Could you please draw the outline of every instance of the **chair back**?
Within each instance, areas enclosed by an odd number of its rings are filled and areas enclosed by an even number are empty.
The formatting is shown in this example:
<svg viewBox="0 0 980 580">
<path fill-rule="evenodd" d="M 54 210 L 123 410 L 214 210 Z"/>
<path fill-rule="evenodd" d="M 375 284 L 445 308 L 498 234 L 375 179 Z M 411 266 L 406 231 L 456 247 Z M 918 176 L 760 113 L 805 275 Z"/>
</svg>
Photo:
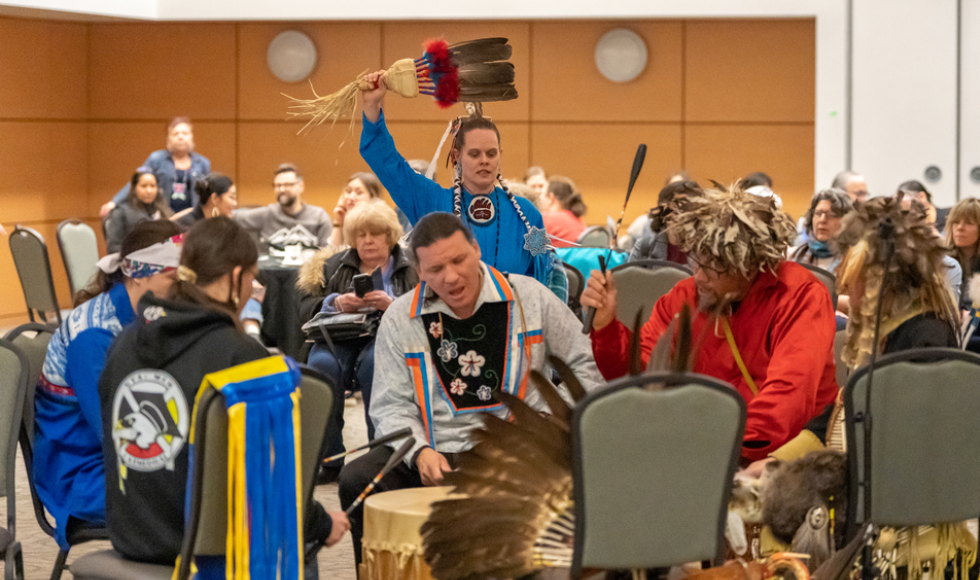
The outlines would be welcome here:
<svg viewBox="0 0 980 580">
<path fill-rule="evenodd" d="M 192 481 L 189 493 L 196 497 L 200 508 L 198 516 L 192 515 L 188 522 L 184 550 L 188 549 L 187 541 L 193 542 L 193 555 L 226 555 L 228 492 L 228 414 L 220 393 L 212 387 L 207 389 L 201 397 L 195 422 L 199 439 L 195 445 L 194 470 L 201 474 L 201 481 Z M 324 376 L 310 369 L 302 368 L 300 408 L 301 466 L 304 505 L 308 505 L 312 497 L 314 480 L 334 395 Z"/>
<path fill-rule="evenodd" d="M 35 387 L 39 381 L 48 347 L 56 328 L 52 326 L 38 323 L 27 323 L 14 328 L 5 335 L 4 339 L 9 341 L 19 348 L 26 356 L 28 363 L 28 387 L 25 394 L 23 409 L 22 422 L 30 448 L 22 450 L 25 456 L 30 452 L 32 458 L 32 448 L 34 436 L 34 405 Z M 28 470 L 29 479 L 33 478 L 33 470 Z"/>
<path fill-rule="evenodd" d="M 674 287 L 678 282 L 691 276 L 691 272 L 682 266 L 668 262 L 645 260 L 646 261 L 628 262 L 615 267 L 612 271 L 617 290 L 617 317 L 623 324 L 632 329 L 638 311 L 642 311 L 641 318 L 644 322 L 649 319 L 653 308 L 657 301 Z"/>
<path fill-rule="evenodd" d="M 95 232 L 90 226 L 77 220 L 64 220 L 57 228 L 57 240 L 67 274 L 70 290 L 73 297 L 88 285 L 98 270 L 97 263 L 99 259 L 98 244 Z"/>
<path fill-rule="evenodd" d="M 570 264 L 563 263 L 568 281 L 568 288 L 569 302 L 579 299 L 585 287 L 585 279 L 581 271 Z"/>
<path fill-rule="evenodd" d="M 41 235 L 33 229 L 17 225 L 14 232 L 10 234 L 9 245 L 24 295 L 30 321 L 35 321 L 34 312 L 37 311 L 42 320 L 46 322 L 45 312 L 55 311 L 59 325 L 61 317 L 54 285 L 47 247 Z"/>
<path fill-rule="evenodd" d="M 584 247 L 609 248 L 612 238 L 611 232 L 604 226 L 590 226 L 581 233 L 576 241 L 579 244 Z"/>
<path fill-rule="evenodd" d="M 798 263 L 815 275 L 827 288 L 830 294 L 834 308 L 837 309 L 838 297 L 836 290 L 836 278 L 834 274 L 822 268 L 811 264 Z"/>
<path fill-rule="evenodd" d="M 843 392 L 849 465 L 848 538 L 853 537 L 859 524 L 864 521 L 865 484 L 870 483 L 870 518 L 875 525 L 904 526 L 957 521 L 973 518 L 980 514 L 980 416 L 980 355 L 949 348 L 920 348 L 887 355 L 876 362 L 870 402 L 871 431 L 870 436 L 871 460 L 869 474 L 865 474 L 866 403 L 868 367 L 855 370 Z"/>
<path fill-rule="evenodd" d="M 571 577 L 579 578 L 584 568 L 628 569 L 664 567 L 685 562 L 722 558 L 728 503 L 744 432 L 746 404 L 731 385 L 702 375 L 661 373 L 632 378 L 592 394 L 578 404 L 573 414 L 573 485 L 576 534 Z M 667 385 L 662 391 L 643 388 L 655 382 Z"/>
<path fill-rule="evenodd" d="M 28 361 L 26 355 L 10 341 L 0 339 L 0 467 L 0 497 L 7 497 L 7 530 L 13 542 L 16 538 L 15 495 L 15 472 L 16 450 L 21 424 L 24 397 L 28 387 Z"/>
</svg>

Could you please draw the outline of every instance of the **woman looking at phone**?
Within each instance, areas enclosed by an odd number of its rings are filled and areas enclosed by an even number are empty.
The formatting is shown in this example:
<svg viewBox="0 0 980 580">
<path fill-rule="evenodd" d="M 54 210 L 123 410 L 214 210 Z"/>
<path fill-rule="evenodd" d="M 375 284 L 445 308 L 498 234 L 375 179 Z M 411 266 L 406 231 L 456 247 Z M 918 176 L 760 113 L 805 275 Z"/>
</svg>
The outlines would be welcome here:
<svg viewBox="0 0 980 580">
<path fill-rule="evenodd" d="M 301 271 L 297 285 L 303 295 L 301 299 L 301 317 L 308 319 L 319 312 L 331 314 L 376 311 L 384 312 L 395 298 L 411 290 L 418 282 L 418 278 L 398 240 L 403 234 L 395 211 L 382 202 L 370 201 L 357 205 L 346 214 L 343 229 L 344 241 L 350 248 L 323 261 L 315 258 L 306 264 Z M 335 342 L 331 345 L 318 343 L 313 346 L 307 364 L 327 376 L 335 390 L 335 400 L 343 399 L 345 391 L 361 390 L 369 439 L 374 437 L 374 428 L 369 417 L 370 394 L 374 371 L 374 335 Z M 343 405 L 334 405 L 333 419 L 327 433 L 329 443 L 328 456 L 343 452 Z M 376 283 L 360 297 L 355 290 L 354 277 L 363 274 L 370 275 L 380 269 L 380 289 Z M 328 469 L 339 473 L 341 463 Z"/>
</svg>

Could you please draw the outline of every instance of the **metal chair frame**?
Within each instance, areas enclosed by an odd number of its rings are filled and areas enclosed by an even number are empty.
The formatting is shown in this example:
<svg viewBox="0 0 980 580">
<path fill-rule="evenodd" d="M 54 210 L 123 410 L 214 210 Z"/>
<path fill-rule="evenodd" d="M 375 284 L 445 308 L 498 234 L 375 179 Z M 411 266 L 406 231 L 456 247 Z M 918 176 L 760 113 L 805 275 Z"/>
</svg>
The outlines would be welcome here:
<svg viewBox="0 0 980 580">
<path fill-rule="evenodd" d="M 26 355 L 11 342 L 5 339 L 0 339 L 0 347 L 11 351 L 17 356 L 20 362 L 20 371 L 17 383 L 17 392 L 14 398 L 14 407 L 10 417 L 8 445 L 6 460 L 6 464 L 2 467 L 6 474 L 6 491 L 5 489 L 7 515 L 6 530 L 11 536 L 9 544 L 0 550 L 0 557 L 4 559 L 5 575 L 5 580 L 16 580 L 25 578 L 24 571 L 23 554 L 21 544 L 17 541 L 16 528 L 16 495 L 15 474 L 16 452 L 21 424 L 26 391 L 29 387 L 29 362 Z"/>
<path fill-rule="evenodd" d="M 42 249 L 43 265 L 47 274 L 47 290 L 54 305 L 56 318 L 59 325 L 62 321 L 60 310 L 54 284 L 48 249 L 43 237 L 36 231 L 18 224 L 10 235 L 9 245 L 21 283 L 30 322 L 36 322 L 33 308 L 30 306 L 31 299 L 27 289 L 24 285 L 20 267 L 14 245 L 14 238 L 27 236 L 35 238 L 40 244 Z M 48 322 L 44 312 L 38 311 L 38 314 L 43 322 Z"/>
</svg>

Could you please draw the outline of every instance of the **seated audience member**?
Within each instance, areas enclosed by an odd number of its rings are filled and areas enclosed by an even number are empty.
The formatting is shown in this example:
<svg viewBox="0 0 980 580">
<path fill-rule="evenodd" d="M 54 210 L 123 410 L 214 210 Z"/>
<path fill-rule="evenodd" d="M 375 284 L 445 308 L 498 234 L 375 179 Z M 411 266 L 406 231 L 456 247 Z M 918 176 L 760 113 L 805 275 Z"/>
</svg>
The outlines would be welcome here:
<svg viewBox="0 0 980 580">
<path fill-rule="evenodd" d="M 642 235 L 631 250 L 628 261 L 647 260 L 664 260 L 687 265 L 687 255 L 681 248 L 677 232 L 669 230 L 669 226 L 674 220 L 680 204 L 685 198 L 702 196 L 703 192 L 695 181 L 673 181 L 662 189 L 658 197 L 658 205 L 651 209 L 649 213 L 648 228 Z"/>
<path fill-rule="evenodd" d="M 102 426 L 98 392 L 98 381 L 113 339 L 135 318 L 134 309 L 139 299 L 148 291 L 165 295 L 172 283 L 179 260 L 180 246 L 167 238 L 180 234 L 177 226 L 166 220 L 140 222 L 123 240 L 120 253 L 108 255 L 99 262 L 100 269 L 91 285 L 78 293 L 74 308 L 55 332 L 49 344 L 34 399 L 35 418 L 33 471 L 39 499 L 55 520 L 55 538 L 62 549 L 68 549 L 66 531 L 72 519 L 100 525 L 105 523 L 105 484 L 101 438 Z"/>
<path fill-rule="evenodd" d="M 852 313 L 846 329 L 847 337 L 842 359 L 851 371 L 869 364 L 872 348 L 878 349 L 879 356 L 921 347 L 956 347 L 958 343 L 958 313 L 945 282 L 945 267 L 943 263 L 946 251 L 942 240 L 935 235 L 926 213 L 920 205 L 906 210 L 894 198 L 875 198 L 859 206 L 845 218 L 839 238 L 843 256 L 839 269 L 838 290 L 851 296 Z M 772 457 L 787 461 L 794 460 L 825 445 L 838 448 L 844 441 L 841 422 L 827 427 L 827 418 L 837 417 L 842 421 L 843 413 L 828 413 L 809 423 L 800 435 L 772 453 Z M 888 217 L 895 223 L 895 243 L 897 248 L 910 248 L 913 250 L 894 252 L 883 287 L 884 262 L 876 250 L 879 246 L 878 223 Z M 874 345 L 874 326 L 879 300 L 882 305 L 879 345 Z M 747 469 L 750 477 L 758 476 L 765 459 L 755 463 Z"/>
<path fill-rule="evenodd" d="M 193 196 L 194 184 L 197 179 L 210 173 L 210 161 L 205 157 L 193 151 L 194 143 L 191 121 L 185 117 L 176 117 L 169 123 L 166 149 L 155 151 L 148 156 L 143 165 L 154 173 L 166 204 L 174 214 L 197 204 Z M 102 206 L 100 215 L 104 217 L 114 208 L 126 200 L 128 188 L 124 186 L 113 199 Z"/>
<path fill-rule="evenodd" d="M 948 254 L 944 256 L 945 276 L 948 288 L 954 298 L 954 303 L 959 304 L 960 300 L 962 287 L 968 287 L 968 281 L 964 286 L 963 271 L 958 261 Z M 908 193 L 900 188 L 895 198 L 900 200 L 902 210 L 906 212 L 911 210 L 914 203 L 920 203 L 922 197 L 913 191 Z M 942 240 L 943 236 L 935 226 L 937 213 L 928 211 L 928 206 L 922 207 L 926 213 L 926 224 L 931 227 L 934 237 Z"/>
<path fill-rule="evenodd" d="M 864 176 L 849 170 L 845 170 L 836 175 L 831 185 L 831 189 L 836 189 L 844 191 L 851 199 L 853 205 L 867 201 L 868 197 L 868 187 Z"/>
<path fill-rule="evenodd" d="M 110 541 L 123 557 L 136 561 L 172 565 L 180 550 L 183 535 L 188 464 L 187 443 L 195 397 L 205 375 L 269 356 L 268 351 L 242 332 L 237 314 L 253 292 L 251 283 L 257 271 L 257 250 L 246 232 L 232 220 L 222 216 L 197 223 L 185 236 L 177 277 L 165 300 L 148 294 L 137 305 L 137 323 L 122 331 L 109 357 L 99 383 L 106 476 L 106 510 Z M 338 542 L 347 526 L 342 512 L 327 515 L 314 503 L 306 516 L 306 537 L 315 542 Z"/>
<path fill-rule="evenodd" d="M 647 234 L 651 219 L 650 213 L 648 212 L 637 217 L 629 226 L 625 234 L 620 236 L 618 243 L 620 249 L 631 250 L 639 239 Z M 681 171 L 668 177 L 664 184 L 665 189 L 670 184 L 680 181 L 692 181 L 686 171 Z"/>
<path fill-rule="evenodd" d="M 123 239 L 139 222 L 169 218 L 171 213 L 163 198 L 162 194 L 158 188 L 156 178 L 149 168 L 141 167 L 132 175 L 129 191 L 124 203 L 112 210 L 107 218 L 106 227 L 106 237 L 107 251 L 112 254 L 119 251 Z"/>
<path fill-rule="evenodd" d="M 343 232 L 346 214 L 355 207 L 367 201 L 374 200 L 380 200 L 382 190 L 380 182 L 372 173 L 360 172 L 351 176 L 344 188 L 333 211 L 332 231 L 329 238 L 328 247 L 334 247 L 337 251 L 346 249 Z"/>
<path fill-rule="evenodd" d="M 233 212 L 237 207 L 237 189 L 230 178 L 220 173 L 212 173 L 194 183 L 198 201 L 192 209 L 185 210 L 172 218 L 183 231 L 187 231 L 196 223 L 201 220 L 220 215 L 231 217 Z"/>
<path fill-rule="evenodd" d="M 468 432 L 482 423 L 481 413 L 493 413 L 503 418 L 508 413 L 497 397 L 502 390 L 517 396 L 542 413 L 549 409 L 527 378 L 531 368 L 551 376 L 547 355 L 554 354 L 567 362 L 588 391 L 602 384 L 579 320 L 550 290 L 531 278 L 514 274 L 507 276 L 480 261 L 481 250 L 467 226 L 452 214 L 434 212 L 418 221 L 410 239 L 410 255 L 422 281 L 414 291 L 395 300 L 382 319 L 375 347 L 375 382 L 372 394 L 371 417 L 379 437 L 409 426 L 416 442 L 404 461 L 379 482 L 377 491 L 440 485 L 445 471 L 451 470 L 456 454 L 473 447 Z M 379 447 L 345 466 L 338 481 L 341 506 L 348 508 L 394 453 L 390 447 Z M 363 512 L 359 509 L 350 516 L 355 555 L 360 562 Z"/>
<path fill-rule="evenodd" d="M 773 188 L 773 182 L 771 177 L 767 174 L 763 172 L 754 172 L 741 179 L 738 185 L 740 189 L 747 191 L 754 187 L 764 187 L 770 190 Z"/>
<path fill-rule="evenodd" d="M 290 245 L 299 245 L 311 248 L 328 246 L 332 228 L 330 217 L 324 209 L 303 202 L 304 180 L 297 167 L 290 164 L 282 164 L 275 171 L 273 184 L 277 202 L 264 207 L 241 209 L 236 210 L 233 215 L 236 222 L 268 244 L 282 247 Z"/>
<path fill-rule="evenodd" d="M 538 198 L 544 195 L 548 187 L 549 180 L 546 173 L 542 167 L 538 166 L 532 166 L 526 171 L 523 182 L 526 185 L 536 194 Z"/>
<path fill-rule="evenodd" d="M 731 383 L 747 402 L 747 417 L 742 452 L 743 460 L 760 459 L 799 433 L 806 423 L 833 401 L 837 393 L 833 353 L 834 311 L 826 287 L 804 267 L 783 259 L 795 232 L 791 218 L 766 200 L 735 189 L 730 192 L 707 190 L 705 196 L 687 199 L 670 228 L 678 233 L 695 275 L 682 281 L 658 301 L 641 332 L 641 348 L 644 367 L 654 346 L 685 304 L 697 313 L 692 318 L 693 336 L 703 338 L 693 370 Z M 608 381 L 626 374 L 631 331 L 616 319 L 616 289 L 611 272 L 593 271 L 581 298 L 582 305 L 596 308 L 592 335 L 593 351 L 599 368 Z"/>
<path fill-rule="evenodd" d="M 312 259 L 302 267 L 297 285 L 302 294 L 300 303 L 302 320 L 308 320 L 318 312 L 328 313 L 377 311 L 386 312 L 394 299 L 410 291 L 418 282 L 418 277 L 399 242 L 401 230 L 393 209 L 379 201 L 359 204 L 347 214 L 344 226 L 345 243 L 351 248 L 328 259 Z M 374 438 L 374 427 L 369 416 L 374 368 L 374 335 L 343 341 L 336 341 L 331 345 L 318 343 L 313 346 L 308 361 L 309 365 L 331 379 L 335 400 L 342 401 L 346 391 L 361 389 L 369 440 Z M 327 456 L 345 451 L 343 442 L 344 406 L 335 405 L 329 428 Z M 358 297 L 351 282 L 356 275 L 370 274 L 380 269 L 377 279 L 383 286 Z M 338 472 L 344 461 L 340 459 L 337 465 L 327 467 Z"/>
<path fill-rule="evenodd" d="M 927 220 L 930 224 L 934 225 L 939 232 L 943 232 L 945 228 L 946 222 L 951 208 L 938 208 L 933 204 L 932 195 L 921 182 L 914 180 L 909 180 L 900 184 L 897 189 L 896 193 L 902 193 L 907 197 L 915 199 L 924 206 L 927 213 Z"/>
<path fill-rule="evenodd" d="M 810 207 L 804 217 L 806 242 L 789 250 L 789 257 L 796 262 L 813 265 L 834 273 L 841 256 L 834 242 L 841 229 L 842 220 L 853 208 L 850 198 L 843 191 L 831 189 L 817 192 L 812 198 Z"/>
<path fill-rule="evenodd" d="M 539 199 L 537 204 L 541 209 L 545 229 L 552 238 L 552 246 L 557 247 L 570 247 L 578 238 L 587 227 L 581 218 L 585 215 L 587 208 L 573 181 L 563 176 L 552 176 L 548 183 L 548 187 Z"/>
<path fill-rule="evenodd" d="M 970 278 L 975 274 L 980 273 L 980 200 L 973 198 L 967 198 L 957 203 L 950 212 L 944 239 L 946 246 L 950 249 L 951 255 L 958 263 L 962 270 L 962 277 L 959 296 L 959 308 L 964 311 L 969 311 L 972 306 L 968 291 Z"/>
</svg>

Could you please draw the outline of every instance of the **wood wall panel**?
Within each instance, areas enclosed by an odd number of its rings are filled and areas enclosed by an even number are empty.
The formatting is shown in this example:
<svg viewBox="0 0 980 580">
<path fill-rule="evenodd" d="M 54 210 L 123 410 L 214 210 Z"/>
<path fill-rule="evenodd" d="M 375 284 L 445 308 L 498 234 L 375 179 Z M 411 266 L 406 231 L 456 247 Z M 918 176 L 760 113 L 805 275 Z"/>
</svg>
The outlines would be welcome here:
<svg viewBox="0 0 980 580">
<path fill-rule="evenodd" d="M 694 179 L 699 180 L 703 185 L 710 184 L 709 178 L 726 185 L 738 178 L 754 171 L 764 171 L 772 177 L 775 191 L 784 201 L 784 210 L 795 218 L 804 213 L 814 192 L 813 176 L 814 142 L 814 126 L 750 125 L 724 126 L 711 125 L 703 126 L 690 126 L 686 127 L 685 154 L 688 170 Z"/>
<path fill-rule="evenodd" d="M 165 148 L 167 121 L 134 121 L 130 122 L 91 122 L 90 127 L 90 191 L 87 216 L 96 216 L 102 204 L 110 200 L 128 181 L 137 168 L 145 162 L 151 152 Z M 211 161 L 212 170 L 224 173 L 235 179 L 236 173 L 236 125 L 232 122 L 194 122 L 195 149 Z"/>
<path fill-rule="evenodd" d="M 308 136 L 297 136 L 293 125 L 280 122 L 254 122 L 241 125 L 239 129 L 239 143 L 238 200 L 240 205 L 265 205 L 276 200 L 272 186 L 274 170 L 282 163 L 294 163 L 304 174 L 305 190 L 304 199 L 309 203 L 332 210 L 348 177 L 355 172 L 368 170 L 358 151 L 359 127 L 353 136 L 349 136 L 342 148 L 338 148 L 342 131 L 339 126 L 332 132 L 320 131 Z"/>
<path fill-rule="evenodd" d="M 234 24 L 213 23 L 199 24 L 92 24 L 90 64 L 91 115 L 97 119 L 167 119 L 177 116 L 206 119 L 235 119 L 236 37 Z"/>
<path fill-rule="evenodd" d="M 423 52 L 422 43 L 431 38 L 444 37 L 449 44 L 478 38 L 499 36 L 508 38 L 513 49 L 512 62 L 516 69 L 515 85 L 521 97 L 512 101 L 501 103 L 486 103 L 485 114 L 497 121 L 526 121 L 529 117 L 529 26 L 527 22 L 440 22 L 411 22 L 385 23 L 383 30 L 383 49 L 382 68 L 387 68 L 396 61 L 405 58 L 419 58 Z M 386 98 L 385 109 L 386 118 L 393 120 L 434 120 L 446 122 L 452 117 L 465 114 L 462 105 L 458 104 L 447 110 L 439 108 L 430 97 L 421 96 L 412 100 L 392 95 Z"/>
<path fill-rule="evenodd" d="M 605 224 L 607 215 L 617 219 L 621 213 L 636 148 L 641 142 L 648 145 L 643 172 L 636 185 L 629 204 L 626 223 L 656 204 L 656 197 L 663 184 L 665 177 L 680 166 L 681 136 L 681 125 L 650 124 L 616 125 L 596 124 L 554 125 L 532 125 L 532 146 L 531 163 L 545 167 L 551 175 L 559 174 L 571 178 L 583 193 L 583 198 L 589 209 L 584 221 L 590 224 Z"/>
<path fill-rule="evenodd" d="M 767 19 L 763 20 L 708 20 L 688 22 L 686 31 L 685 112 L 687 121 L 812 122 L 814 117 L 815 99 L 815 25 L 814 19 L 794 20 Z"/>
<path fill-rule="evenodd" d="M 532 24 L 532 66 L 530 102 L 532 120 L 569 121 L 680 121 L 682 108 L 682 22 L 649 21 L 629 22 L 625 26 L 641 36 L 648 46 L 648 68 L 636 79 L 626 83 L 615 83 L 602 76 L 595 65 L 595 46 L 604 34 L 624 24 L 613 21 L 586 22 L 549 22 Z"/>
<path fill-rule="evenodd" d="M 37 118 L 82 119 L 88 117 L 87 79 L 88 73 L 87 28 L 78 24 L 0 18 L 0 118 Z"/>
<path fill-rule="evenodd" d="M 0 122 L 0 157 L 3 169 L 0 173 L 0 223 L 20 221 L 31 222 L 46 220 L 61 220 L 69 217 L 84 216 L 86 212 L 86 194 L 88 186 L 87 158 L 88 154 L 87 125 L 79 122 L 8 122 Z"/>
<path fill-rule="evenodd" d="M 280 121 L 286 118 L 289 102 L 281 93 L 302 99 L 313 98 L 310 83 L 319 95 L 331 94 L 353 80 L 363 71 L 381 69 L 381 23 L 263 23 L 238 25 L 239 50 L 238 55 L 239 77 L 239 118 Z M 309 80 L 292 83 L 282 82 L 270 72 L 267 63 L 267 52 L 269 44 L 280 32 L 293 29 L 303 32 L 313 40 L 318 52 L 317 64 Z"/>
</svg>

